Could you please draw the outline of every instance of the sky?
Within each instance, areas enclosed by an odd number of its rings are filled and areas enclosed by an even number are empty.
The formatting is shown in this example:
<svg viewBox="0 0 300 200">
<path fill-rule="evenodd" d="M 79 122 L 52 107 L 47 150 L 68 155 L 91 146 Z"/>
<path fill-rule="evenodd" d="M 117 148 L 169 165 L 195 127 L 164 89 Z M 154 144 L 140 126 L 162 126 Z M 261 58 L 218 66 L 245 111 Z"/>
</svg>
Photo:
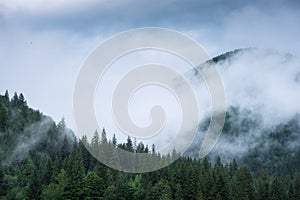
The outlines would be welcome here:
<svg viewBox="0 0 300 200">
<path fill-rule="evenodd" d="M 97 45 L 113 35 L 132 28 L 155 27 L 169 28 L 184 33 L 201 44 L 212 57 L 238 48 L 253 47 L 272 49 L 285 53 L 289 53 L 296 56 L 300 56 L 300 47 L 298 38 L 300 34 L 300 1 L 261 0 L 243 1 L 235 0 L 231 1 L 219 0 L 189 0 L 185 1 L 175 0 L 162 1 L 120 0 L 109 1 L 105 0 L 66 0 L 62 1 L 38 0 L 0 0 L 0 92 L 4 93 L 7 88 L 12 96 L 15 91 L 23 93 L 31 107 L 38 109 L 58 122 L 63 116 L 70 128 L 75 129 L 72 107 L 74 85 L 81 66 L 87 56 Z"/>
</svg>

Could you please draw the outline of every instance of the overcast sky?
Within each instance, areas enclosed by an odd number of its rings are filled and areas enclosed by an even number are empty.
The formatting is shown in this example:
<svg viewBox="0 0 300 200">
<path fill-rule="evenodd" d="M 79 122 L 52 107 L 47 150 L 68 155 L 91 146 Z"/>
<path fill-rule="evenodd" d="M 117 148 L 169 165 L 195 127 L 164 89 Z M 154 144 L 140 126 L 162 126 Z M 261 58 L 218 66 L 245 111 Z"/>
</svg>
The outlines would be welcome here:
<svg viewBox="0 0 300 200">
<path fill-rule="evenodd" d="M 25 1 L 13 0 L 0 0 L 0 92 L 4 93 L 7 88 L 12 96 L 14 91 L 22 92 L 28 101 L 29 105 L 40 110 L 45 114 L 53 117 L 55 121 L 59 121 L 64 115 L 70 127 L 74 127 L 72 111 L 72 99 L 74 84 L 81 65 L 92 49 L 107 38 L 122 31 L 134 28 L 149 27 L 149 26 L 169 28 L 182 32 L 196 40 L 206 49 L 211 57 L 237 48 L 252 47 L 268 48 L 300 56 L 300 50 L 299 38 L 300 32 L 300 1 L 258 0 L 245 1 L 199 0 L 188 0 L 184 1 L 176 0 L 162 1 L 154 0 L 150 1 L 132 0 L 66 0 L 62 1 L 44 0 L 29 0 Z"/>
</svg>

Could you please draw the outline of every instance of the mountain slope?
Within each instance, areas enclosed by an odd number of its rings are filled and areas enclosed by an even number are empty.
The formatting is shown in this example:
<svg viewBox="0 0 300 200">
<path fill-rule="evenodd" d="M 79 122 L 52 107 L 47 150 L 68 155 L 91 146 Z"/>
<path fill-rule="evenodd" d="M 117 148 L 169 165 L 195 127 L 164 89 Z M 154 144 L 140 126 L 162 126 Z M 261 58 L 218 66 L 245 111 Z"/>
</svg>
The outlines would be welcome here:
<svg viewBox="0 0 300 200">
<path fill-rule="evenodd" d="M 208 156 L 213 160 L 215 156 L 220 156 L 222 160 L 230 162 L 235 157 L 241 165 L 246 164 L 254 172 L 258 174 L 262 169 L 274 175 L 291 175 L 300 172 L 300 108 L 297 102 L 300 101 L 299 91 L 300 87 L 297 77 L 300 72 L 299 61 L 296 57 L 289 55 L 267 50 L 249 49 L 239 49 L 217 56 L 205 64 L 214 64 L 219 70 L 222 76 L 225 88 L 227 109 L 226 119 L 222 134 L 217 144 L 213 150 Z M 193 156 L 197 156 L 210 118 L 208 117 L 203 119 L 199 127 L 199 132 L 195 140 L 186 155 Z M 196 73 L 189 73 L 190 78 L 201 77 Z M 200 81 L 196 84 L 203 84 Z"/>
<path fill-rule="evenodd" d="M 31 154 L 35 154 L 35 156 L 44 157 L 51 157 L 52 159 L 59 155 L 63 144 L 63 141 L 66 140 L 71 143 L 75 141 L 74 133 L 65 126 L 64 120 L 57 124 L 49 117 L 44 115 L 40 112 L 32 109 L 27 106 L 27 103 L 22 93 L 20 94 L 15 93 L 12 99 L 10 100 L 7 90 L 4 96 L 0 95 L 0 150 L 2 158 L 6 163 L 21 162 Z"/>
</svg>

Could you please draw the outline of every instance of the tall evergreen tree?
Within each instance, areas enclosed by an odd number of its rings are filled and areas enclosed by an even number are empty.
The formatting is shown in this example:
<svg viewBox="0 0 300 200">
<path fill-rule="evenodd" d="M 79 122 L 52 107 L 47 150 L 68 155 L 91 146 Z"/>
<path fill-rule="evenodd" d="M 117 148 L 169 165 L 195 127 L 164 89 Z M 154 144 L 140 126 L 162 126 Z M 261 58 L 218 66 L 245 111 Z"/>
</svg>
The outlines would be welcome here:
<svg viewBox="0 0 300 200">
<path fill-rule="evenodd" d="M 300 199 L 300 177 L 299 176 L 295 179 L 294 184 L 295 197 L 293 198 L 297 199 Z"/>
<path fill-rule="evenodd" d="M 2 154 L 0 150 L 0 200 L 1 198 L 2 197 L 6 195 L 6 193 L 7 187 L 4 180 L 4 175 L 5 175 L 4 173 L 2 161 Z"/>
<path fill-rule="evenodd" d="M 168 181 L 164 180 L 160 180 L 159 182 L 154 185 L 151 191 L 151 200 L 171 200 L 172 198 L 171 189 L 169 185 Z"/>
<path fill-rule="evenodd" d="M 105 129 L 103 128 L 101 135 L 101 144 L 107 144 L 108 142 L 107 135 Z"/>
<path fill-rule="evenodd" d="M 70 147 L 69 142 L 66 135 L 65 134 L 61 148 L 60 154 L 62 159 L 64 159 L 68 157 L 70 153 Z"/>
<path fill-rule="evenodd" d="M 67 164 L 67 171 L 66 171 L 69 178 L 69 180 L 68 184 L 65 189 L 65 195 L 64 197 L 68 199 L 83 199 L 84 197 L 83 189 L 82 187 L 83 183 L 84 171 L 81 148 L 77 147 L 76 147 L 74 151 L 71 154 Z"/>
<path fill-rule="evenodd" d="M 243 166 L 237 171 L 236 176 L 234 182 L 234 187 L 233 196 L 235 200 L 249 200 L 254 199 L 254 192 L 253 179 L 249 169 L 245 166 Z"/>
<path fill-rule="evenodd" d="M 113 134 L 112 141 L 113 146 L 117 146 L 117 139 L 115 134 Z"/>
<path fill-rule="evenodd" d="M 88 172 L 88 174 L 84 177 L 83 184 L 84 199 L 88 200 L 92 200 L 102 199 L 102 198 L 104 194 L 105 186 L 103 180 L 94 172 Z"/>
<path fill-rule="evenodd" d="M 275 178 L 273 182 L 272 182 L 270 198 L 272 200 L 283 200 L 287 199 L 287 198 L 284 187 L 281 181 L 277 178 Z"/>
<path fill-rule="evenodd" d="M 257 190 L 256 194 L 257 192 L 257 198 L 255 199 L 260 200 L 270 200 L 270 181 L 265 172 L 261 172 L 263 173 L 261 178 L 258 182 Z"/>
</svg>

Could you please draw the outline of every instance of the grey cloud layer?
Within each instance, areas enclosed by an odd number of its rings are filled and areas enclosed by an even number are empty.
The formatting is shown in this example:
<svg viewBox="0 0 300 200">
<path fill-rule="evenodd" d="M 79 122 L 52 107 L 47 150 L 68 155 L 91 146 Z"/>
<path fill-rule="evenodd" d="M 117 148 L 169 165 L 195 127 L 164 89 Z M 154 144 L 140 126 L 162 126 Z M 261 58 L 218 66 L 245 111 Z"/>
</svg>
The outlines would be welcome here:
<svg viewBox="0 0 300 200">
<path fill-rule="evenodd" d="M 140 1 L 136 0 L 116 1 L 82 1 L 78 0 L 73 3 L 71 2 L 56 6 L 46 1 L 44 5 L 31 6 L 19 5 L 16 9 L 13 2 L 4 1 L 2 8 L 3 15 L 9 20 L 16 20 L 28 26 L 38 29 L 58 28 L 69 29 L 85 33 L 96 27 L 101 28 L 109 28 L 120 29 L 144 26 L 166 26 L 170 28 L 174 27 L 187 28 L 191 28 L 209 26 L 221 26 L 230 13 L 234 12 L 250 5 L 268 12 L 271 11 L 284 10 L 288 8 L 300 7 L 298 1 L 241 1 L 205 0 L 201 1 L 195 0 L 180 1 L 176 0 L 164 1 Z M 50 6 L 43 6 L 48 3 Z"/>
<path fill-rule="evenodd" d="M 0 92 L 9 89 L 11 93 L 14 91 L 23 92 L 27 98 L 30 105 L 52 116 L 58 121 L 62 116 L 66 116 L 67 123 L 73 128 L 72 113 L 72 97 L 73 85 L 81 64 L 90 51 L 100 42 L 111 35 L 130 28 L 149 26 L 160 26 L 182 31 L 201 43 L 212 56 L 237 48 L 246 47 L 263 47 L 276 49 L 282 52 L 289 52 L 299 56 L 300 50 L 298 43 L 300 32 L 300 26 L 298 20 L 300 18 L 299 1 L 282 1 L 278 0 L 272 1 L 238 1 L 206 0 L 202 1 L 194 0 L 181 1 L 177 0 L 165 1 L 144 1 L 134 0 L 102 1 L 68 1 L 60 5 L 52 5 L 50 1 L 46 1 L 42 4 L 34 4 L 35 0 L 26 1 L 18 6 L 15 0 L 3 0 L 0 4 L 0 75 L 5 74 L 0 80 Z"/>
</svg>

